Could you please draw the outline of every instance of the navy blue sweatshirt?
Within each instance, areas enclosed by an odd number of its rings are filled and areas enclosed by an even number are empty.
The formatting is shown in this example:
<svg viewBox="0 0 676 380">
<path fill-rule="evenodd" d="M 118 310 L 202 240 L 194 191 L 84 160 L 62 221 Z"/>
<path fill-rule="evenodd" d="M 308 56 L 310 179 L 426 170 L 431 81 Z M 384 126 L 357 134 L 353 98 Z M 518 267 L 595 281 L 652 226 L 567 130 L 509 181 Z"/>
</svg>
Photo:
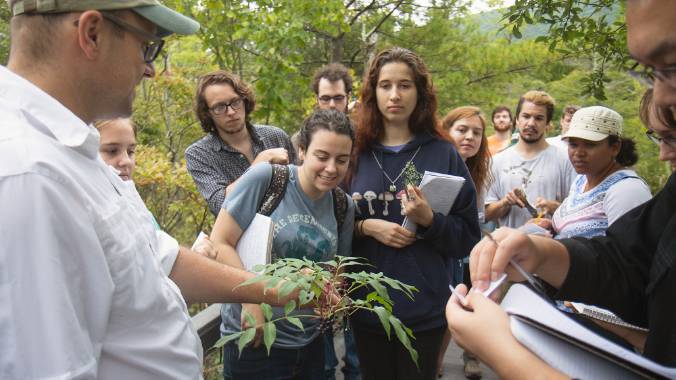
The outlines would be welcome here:
<svg viewBox="0 0 676 380">
<path fill-rule="evenodd" d="M 387 288 L 394 303 L 394 313 L 404 324 L 415 332 L 446 326 L 444 311 L 449 295 L 450 265 L 458 259 L 466 257 L 480 238 L 476 202 L 476 193 L 473 182 L 463 161 L 451 143 L 434 137 L 426 132 L 417 136 L 396 153 L 379 145 L 361 153 L 358 159 L 358 169 L 351 181 L 349 191 L 353 199 L 361 197 L 355 214 L 357 220 L 375 218 L 401 224 L 403 220 L 399 200 L 387 202 L 387 212 L 385 198 L 382 194 L 388 190 L 391 184 L 379 167 L 376 158 L 393 181 L 420 147 L 413 161 L 418 172 L 423 174 L 425 170 L 465 177 L 466 181 L 448 215 L 434 213 L 432 224 L 428 228 L 418 227 L 419 240 L 408 246 L 400 249 L 386 246 L 369 237 L 360 238 L 355 236 L 353 244 L 353 256 L 366 258 L 374 267 L 361 268 L 373 272 L 382 272 L 387 276 L 416 287 L 415 300 L 411 301 L 401 292 Z M 351 318 L 356 327 L 384 334 L 378 318 L 371 312 L 358 312 Z M 396 182 L 397 192 L 405 187 L 405 174 Z M 370 289 L 359 295 L 363 298 Z"/>
</svg>

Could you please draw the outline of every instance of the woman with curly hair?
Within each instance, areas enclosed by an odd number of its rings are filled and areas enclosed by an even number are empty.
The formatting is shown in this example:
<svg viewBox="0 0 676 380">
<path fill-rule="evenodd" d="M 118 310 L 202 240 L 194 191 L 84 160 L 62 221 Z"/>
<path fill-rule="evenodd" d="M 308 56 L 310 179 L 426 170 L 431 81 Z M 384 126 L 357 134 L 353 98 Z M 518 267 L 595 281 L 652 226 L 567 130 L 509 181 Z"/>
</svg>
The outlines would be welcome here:
<svg viewBox="0 0 676 380">
<path fill-rule="evenodd" d="M 394 301 L 393 312 L 416 336 L 412 344 L 419 354 L 417 366 L 409 357 L 408 350 L 395 339 L 388 339 L 378 318 L 368 313 L 355 313 L 352 319 L 363 379 L 435 379 L 436 363 L 446 323 L 442 314 L 450 293 L 448 286 L 450 280 L 448 264 L 466 256 L 480 235 L 477 219 L 475 190 L 462 158 L 441 129 L 437 117 L 437 100 L 429 72 L 421 58 L 409 50 L 394 47 L 380 52 L 371 62 L 364 78 L 361 92 L 362 106 L 359 111 L 352 171 L 349 180 L 349 189 L 358 208 L 355 226 L 356 237 L 353 244 L 353 255 L 366 258 L 371 266 L 363 269 L 384 274 L 418 288 L 414 301 L 397 291 L 388 292 Z M 421 173 L 428 171 L 461 176 L 467 179 L 447 216 L 433 211 L 415 182 L 412 168 Z M 418 226 L 415 233 L 401 225 L 404 215 Z"/>
</svg>

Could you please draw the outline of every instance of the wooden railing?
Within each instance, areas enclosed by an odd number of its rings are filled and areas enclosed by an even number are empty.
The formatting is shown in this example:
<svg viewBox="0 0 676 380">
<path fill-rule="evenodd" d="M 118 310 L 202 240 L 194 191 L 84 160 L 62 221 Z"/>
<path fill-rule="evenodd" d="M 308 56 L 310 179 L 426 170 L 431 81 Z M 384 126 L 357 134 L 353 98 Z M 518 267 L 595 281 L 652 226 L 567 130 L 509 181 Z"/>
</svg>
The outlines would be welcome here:
<svg viewBox="0 0 676 380">
<path fill-rule="evenodd" d="M 201 340 L 203 349 L 205 353 L 211 348 L 220 337 L 220 331 L 221 315 L 220 317 L 221 304 L 212 304 L 191 318 L 193 325 L 197 331 Z"/>
</svg>

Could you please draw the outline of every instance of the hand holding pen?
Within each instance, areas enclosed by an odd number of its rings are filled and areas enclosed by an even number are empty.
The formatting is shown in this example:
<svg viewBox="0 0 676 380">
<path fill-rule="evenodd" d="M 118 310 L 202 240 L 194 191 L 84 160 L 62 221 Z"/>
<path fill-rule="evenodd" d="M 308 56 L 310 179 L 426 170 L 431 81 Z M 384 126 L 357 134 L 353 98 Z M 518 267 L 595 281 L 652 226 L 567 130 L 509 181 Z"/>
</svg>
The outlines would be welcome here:
<svg viewBox="0 0 676 380">
<path fill-rule="evenodd" d="M 530 274 L 537 273 L 551 285 L 558 287 L 562 284 L 567 273 L 567 269 L 560 270 L 569 266 L 567 252 L 564 246 L 551 238 L 528 235 L 521 231 L 508 228 L 501 228 L 493 233 L 487 235 L 475 246 L 470 255 L 470 270 L 473 287 L 481 291 L 486 290 L 491 280 L 495 281 L 502 273 L 507 273 L 509 281 L 528 281 L 535 290 L 542 290 L 542 284 Z"/>
</svg>

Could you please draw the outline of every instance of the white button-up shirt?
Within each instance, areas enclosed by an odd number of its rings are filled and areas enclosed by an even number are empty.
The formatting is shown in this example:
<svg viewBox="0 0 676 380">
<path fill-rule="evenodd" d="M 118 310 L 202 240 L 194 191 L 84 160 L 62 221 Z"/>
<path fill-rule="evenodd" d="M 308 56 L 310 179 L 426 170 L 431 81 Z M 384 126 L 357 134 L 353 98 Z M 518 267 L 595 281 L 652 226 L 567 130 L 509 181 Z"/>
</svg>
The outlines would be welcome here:
<svg viewBox="0 0 676 380">
<path fill-rule="evenodd" d="M 0 379 L 52 378 L 57 379 L 86 378 L 119 379 L 192 379 L 201 377 L 202 349 L 179 291 L 161 270 L 154 252 L 158 244 L 151 223 L 123 195 L 123 183 L 98 157 L 99 134 L 54 99 L 29 82 L 0 65 Z"/>
</svg>

